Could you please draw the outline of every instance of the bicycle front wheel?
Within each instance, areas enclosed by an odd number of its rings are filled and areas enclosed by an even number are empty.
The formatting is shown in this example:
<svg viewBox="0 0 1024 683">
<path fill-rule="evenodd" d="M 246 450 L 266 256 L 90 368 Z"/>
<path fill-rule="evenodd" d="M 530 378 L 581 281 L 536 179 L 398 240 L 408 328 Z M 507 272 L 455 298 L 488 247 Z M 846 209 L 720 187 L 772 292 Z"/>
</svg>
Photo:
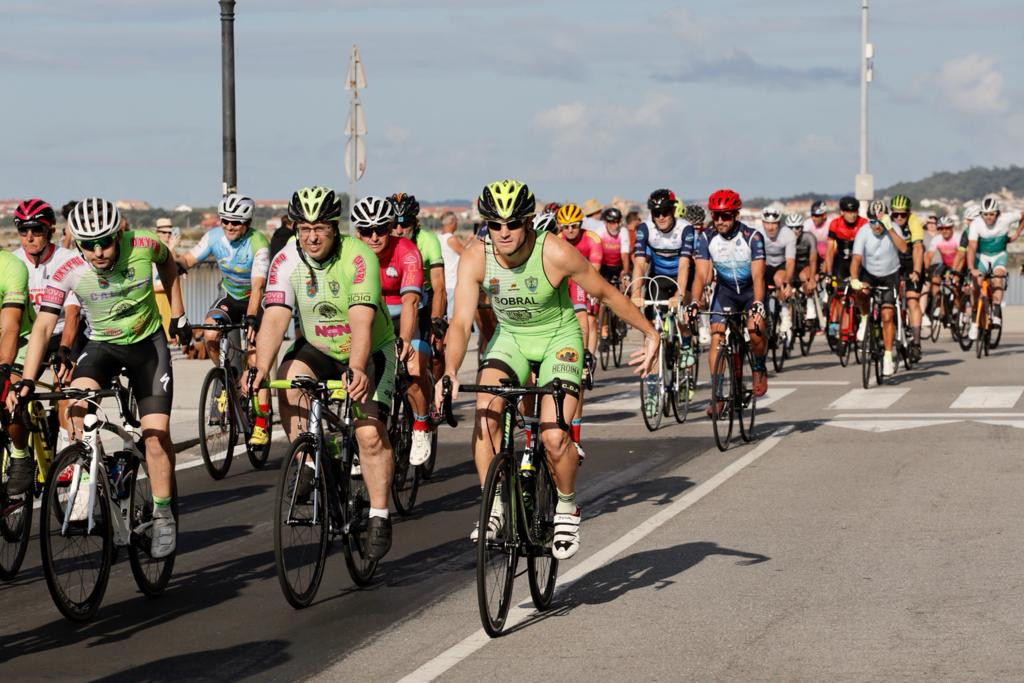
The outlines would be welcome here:
<svg viewBox="0 0 1024 683">
<path fill-rule="evenodd" d="M 130 488 L 129 518 L 130 538 L 128 556 L 133 576 L 140 590 L 149 597 L 156 597 L 162 594 L 172 574 L 175 555 L 160 559 L 153 559 L 150 554 L 152 535 L 151 531 L 153 507 L 152 495 L 149 478 L 138 476 L 145 471 L 141 462 L 136 460 L 130 472 L 127 484 Z M 179 516 L 176 491 L 172 501 L 172 511 L 176 522 Z"/>
<path fill-rule="evenodd" d="M 514 484 L 512 477 L 514 461 L 509 454 L 497 454 L 490 464 L 484 488 L 478 527 L 479 537 L 477 543 L 477 590 L 479 610 L 483 627 L 489 636 L 496 637 L 501 634 L 511 603 L 513 585 L 519 554 L 518 540 L 514 531 L 516 510 L 512 503 Z M 504 520 L 491 538 L 488 530 L 493 509 L 497 505 L 502 507 Z"/>
<path fill-rule="evenodd" d="M 711 396 L 711 418 L 716 444 L 720 451 L 724 451 L 728 449 L 732 434 L 735 414 L 733 402 L 736 393 L 734 387 L 736 380 L 734 364 L 731 363 L 732 353 L 728 347 L 723 346 L 719 348 L 711 378 L 712 387 Z"/>
<path fill-rule="evenodd" d="M 89 476 L 91 453 L 83 444 L 78 443 L 67 447 L 57 456 L 48 474 L 40 517 L 41 556 L 47 587 L 59 611 L 69 620 L 79 622 L 89 620 L 98 609 L 106 589 L 113 560 L 113 538 L 110 515 L 109 492 L 101 476 L 95 487 L 92 510 L 92 529 L 89 528 Z"/>
<path fill-rule="evenodd" d="M 754 438 L 754 426 L 756 415 L 756 404 L 757 398 L 753 391 L 752 356 L 748 348 L 745 353 L 739 355 L 740 360 L 735 375 L 735 387 L 736 395 L 735 402 L 741 437 L 744 442 L 751 442 Z"/>
<path fill-rule="evenodd" d="M 224 369 L 216 367 L 210 369 L 203 382 L 200 397 L 198 417 L 198 429 L 200 452 L 206 469 L 213 479 L 219 480 L 225 477 L 230 467 L 237 438 L 237 428 L 227 392 L 227 375 Z"/>
<path fill-rule="evenodd" d="M 686 351 L 680 350 L 680 359 L 677 363 L 677 369 L 675 375 L 675 384 L 672 397 L 672 406 L 674 417 L 678 423 L 684 423 L 688 415 L 691 400 L 696 388 L 696 373 L 698 358 L 691 343 Z"/>
<path fill-rule="evenodd" d="M 267 443 L 260 446 L 253 446 L 246 444 L 247 455 L 253 468 L 258 469 L 262 469 L 266 464 L 269 458 L 272 444 L 273 430 L 273 409 L 272 398 L 268 402 L 268 411 L 265 417 L 266 423 L 266 430 L 268 438 Z M 249 399 L 247 408 L 249 413 L 249 424 L 254 426 L 257 416 L 257 412 L 256 408 L 253 404 L 253 399 Z"/>
<path fill-rule="evenodd" d="M 392 418 L 392 426 L 390 434 L 393 456 L 395 462 L 391 488 L 392 498 L 398 513 L 404 516 L 410 514 L 415 504 L 419 485 L 420 467 L 410 465 L 410 458 L 413 418 L 411 408 L 403 397 L 396 401 L 395 414 Z"/>
<path fill-rule="evenodd" d="M 350 473 L 342 479 L 341 495 L 346 512 L 346 523 L 347 529 L 344 546 L 346 562 L 350 575 L 355 583 L 360 586 L 366 586 L 372 581 L 378 562 L 367 558 L 367 544 L 368 540 L 367 529 L 370 504 L 367 489 L 361 475 L 354 475 Z"/>
<path fill-rule="evenodd" d="M 603 306 L 598 328 L 599 338 L 599 354 L 602 371 L 608 369 L 614 337 L 613 327 L 613 316 L 611 311 L 607 306 Z"/>
<path fill-rule="evenodd" d="M 528 576 L 531 595 L 535 607 L 542 612 L 550 606 L 554 591 L 557 576 L 558 562 L 551 554 L 554 530 L 554 518 L 557 494 L 548 466 L 544 463 L 537 466 L 537 476 L 533 477 L 533 489 L 532 493 L 534 505 L 531 534 L 535 544 L 528 557 Z M 544 458 L 543 451 L 538 449 L 534 457 Z"/>
<path fill-rule="evenodd" d="M 316 453 L 312 435 L 304 434 L 295 442 L 282 463 L 276 499 L 274 524 L 274 553 L 278 579 L 286 600 L 296 609 L 304 608 L 312 602 L 322 579 L 327 557 L 329 536 L 327 524 L 329 517 L 325 476 L 315 471 Z"/>
<path fill-rule="evenodd" d="M 33 500 L 32 488 L 21 494 L 9 497 L 6 492 L 7 470 L 10 463 L 10 445 L 8 439 L 6 447 L 0 451 L 0 460 L 2 460 L 2 476 L 0 476 L 0 580 L 7 581 L 12 579 L 17 575 L 25 556 L 30 538 Z"/>
<path fill-rule="evenodd" d="M 614 364 L 616 368 L 621 367 L 622 363 L 625 339 L 628 333 L 628 328 L 625 322 L 613 314 L 612 316 L 613 326 L 613 348 L 612 346 Z"/>
<path fill-rule="evenodd" d="M 864 389 L 868 389 L 875 360 L 875 352 L 874 345 L 875 337 L 873 327 L 867 331 L 865 338 L 861 343 L 862 348 L 861 353 L 863 360 L 861 365 L 862 379 L 862 385 Z"/>
</svg>

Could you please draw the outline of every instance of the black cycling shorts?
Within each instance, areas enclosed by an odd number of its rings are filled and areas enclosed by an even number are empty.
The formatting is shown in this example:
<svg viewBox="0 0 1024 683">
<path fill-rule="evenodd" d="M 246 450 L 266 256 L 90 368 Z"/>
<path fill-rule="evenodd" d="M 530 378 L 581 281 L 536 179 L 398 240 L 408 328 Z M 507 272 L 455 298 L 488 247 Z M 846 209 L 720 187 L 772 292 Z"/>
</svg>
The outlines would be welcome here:
<svg viewBox="0 0 1024 683">
<path fill-rule="evenodd" d="M 73 379 L 88 378 L 98 383 L 101 388 L 108 388 L 114 378 L 122 374 L 126 377 L 138 404 L 140 418 L 149 414 L 170 415 L 173 395 L 173 377 L 170 353 L 164 333 L 161 329 L 143 340 L 132 344 L 123 345 L 91 340 L 87 342 L 82 352 L 77 358 Z"/>
<path fill-rule="evenodd" d="M 913 270 L 913 258 L 901 258 L 899 274 L 904 280 L 906 284 L 906 288 L 908 292 L 921 292 L 923 277 L 919 276 L 916 283 L 909 277 Z"/>
<path fill-rule="evenodd" d="M 899 272 L 894 273 L 884 276 L 875 276 L 862 268 L 858 279 L 872 287 L 883 287 L 887 288 L 881 293 L 881 302 L 883 306 L 895 306 L 895 297 L 896 289 L 899 284 L 900 276 Z"/>
<path fill-rule="evenodd" d="M 833 262 L 833 275 L 842 280 L 850 277 L 850 268 L 851 260 L 847 260 L 836 257 Z"/>
<path fill-rule="evenodd" d="M 242 323 L 247 313 L 249 302 L 249 298 L 241 299 L 235 299 L 229 295 L 225 295 L 213 303 L 207 317 L 215 317 L 221 312 L 226 313 L 231 323 L 236 324 Z M 257 325 L 261 321 L 263 313 L 263 306 L 258 307 L 257 318 Z"/>
<path fill-rule="evenodd" d="M 369 381 L 369 393 L 370 399 L 359 404 L 367 416 L 387 423 L 394 394 L 395 352 L 393 345 L 386 348 L 389 353 L 384 350 L 371 353 L 365 372 Z M 281 360 L 281 365 L 293 360 L 299 361 L 307 365 L 318 380 L 342 379 L 348 369 L 348 365 L 325 354 L 303 338 L 298 338 Z"/>
</svg>

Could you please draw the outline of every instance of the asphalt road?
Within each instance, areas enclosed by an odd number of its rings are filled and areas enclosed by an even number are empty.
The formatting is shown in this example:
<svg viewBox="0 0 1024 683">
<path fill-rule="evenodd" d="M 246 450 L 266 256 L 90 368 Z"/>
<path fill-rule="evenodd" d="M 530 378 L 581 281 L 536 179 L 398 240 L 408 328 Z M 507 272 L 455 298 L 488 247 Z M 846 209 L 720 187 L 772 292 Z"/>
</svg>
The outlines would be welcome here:
<svg viewBox="0 0 1024 683">
<path fill-rule="evenodd" d="M 885 387 L 859 390 L 859 368 L 840 368 L 821 346 L 773 377 L 759 416 L 759 441 L 719 453 L 703 416 L 648 434 L 638 414 L 637 383 L 621 371 L 604 373 L 585 420 L 586 461 L 579 484 L 585 519 L 581 553 L 560 570 L 560 588 L 552 610 L 538 615 L 529 608 L 525 579 L 516 584 L 525 606 L 513 611 L 508 635 L 493 641 L 481 636 L 475 599 L 473 546 L 466 540 L 478 510 L 479 486 L 467 457 L 468 427 L 444 431 L 438 471 L 421 492 L 415 515 L 395 522 L 395 545 L 370 589 L 354 588 L 340 552 L 333 552 L 315 604 L 299 612 L 286 605 L 274 570 L 271 520 L 281 441 L 264 472 L 236 460 L 227 479 L 214 483 L 199 466 L 179 471 L 182 517 L 176 572 L 164 597 L 151 601 L 137 592 L 126 561 L 116 564 L 102 609 L 91 623 L 77 627 L 60 618 L 44 585 L 35 537 L 20 577 L 0 587 L 0 658 L 4 680 L 54 679 L 153 680 L 178 679 L 371 679 L 524 680 L 556 675 L 560 680 L 717 678 L 1018 678 L 1024 674 L 1021 579 L 1024 468 L 1019 456 L 1024 417 L 1024 374 L 1019 367 L 1024 336 L 1011 335 L 991 357 L 978 360 L 944 341 L 926 347 L 925 363 Z"/>
</svg>

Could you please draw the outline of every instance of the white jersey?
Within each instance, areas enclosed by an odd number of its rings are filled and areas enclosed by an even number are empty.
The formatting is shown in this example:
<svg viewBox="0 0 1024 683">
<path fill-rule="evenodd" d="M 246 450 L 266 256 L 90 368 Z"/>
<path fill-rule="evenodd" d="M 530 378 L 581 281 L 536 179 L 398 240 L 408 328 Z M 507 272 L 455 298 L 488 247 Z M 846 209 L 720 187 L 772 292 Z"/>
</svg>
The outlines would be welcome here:
<svg viewBox="0 0 1024 683">
<path fill-rule="evenodd" d="M 457 273 L 460 254 L 453 249 L 448 243 L 450 238 L 455 237 L 455 233 L 440 233 L 438 237 L 444 264 L 446 289 L 450 290 L 454 290 L 457 277 Z"/>
<path fill-rule="evenodd" d="M 72 251 L 51 243 L 43 253 L 47 256 L 36 265 L 35 259 L 29 256 L 22 246 L 12 253 L 28 267 L 28 278 L 29 298 L 38 314 L 46 287 L 46 282 L 52 275 L 57 266 L 63 263 L 75 253 Z M 81 306 L 80 301 L 74 292 L 70 292 L 63 305 Z M 64 322 L 64 314 L 62 309 L 53 334 L 58 335 L 63 332 Z"/>
</svg>

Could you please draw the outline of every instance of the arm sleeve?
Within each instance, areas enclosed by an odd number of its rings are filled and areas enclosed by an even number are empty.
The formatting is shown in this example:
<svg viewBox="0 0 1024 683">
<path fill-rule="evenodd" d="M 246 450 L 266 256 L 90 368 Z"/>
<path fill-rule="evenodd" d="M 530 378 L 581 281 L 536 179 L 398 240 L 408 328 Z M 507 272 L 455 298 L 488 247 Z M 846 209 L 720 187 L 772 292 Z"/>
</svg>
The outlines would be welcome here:
<svg viewBox="0 0 1024 683">
<path fill-rule="evenodd" d="M 295 301 L 295 295 L 290 281 L 292 272 L 298 260 L 294 245 L 289 245 L 275 256 L 269 267 L 268 280 L 264 297 L 264 307 L 279 305 L 294 309 Z"/>
<path fill-rule="evenodd" d="M 396 253 L 396 259 L 399 263 L 400 271 L 400 294 L 414 292 L 422 295 L 424 275 L 423 261 L 420 252 L 411 244 L 403 244 L 400 252 Z"/>
<path fill-rule="evenodd" d="M 269 270 L 269 247 L 265 246 L 261 246 L 254 251 L 250 277 L 253 278 L 266 278 Z"/>
<path fill-rule="evenodd" d="M 863 258 L 865 257 L 866 235 L 863 229 L 862 229 L 857 232 L 853 243 L 852 254 L 859 255 Z"/>
<path fill-rule="evenodd" d="M 64 263 L 57 266 L 52 276 L 47 280 L 42 299 L 41 310 L 44 308 L 59 314 L 65 303 L 68 292 L 72 291 L 79 278 L 80 269 L 86 266 L 82 255 L 72 254 Z"/>
<path fill-rule="evenodd" d="M 983 219 L 977 218 L 971 221 L 968 232 L 968 242 L 973 241 L 978 241 L 980 234 L 979 223 Z"/>
<path fill-rule="evenodd" d="M 2 287 L 2 308 L 15 307 L 24 310 L 28 301 L 28 273 L 26 265 L 19 261 L 11 260 L 11 265 L 6 268 L 0 280 L 0 287 Z"/>
<path fill-rule="evenodd" d="M 919 218 L 915 214 L 911 214 L 908 220 L 908 225 L 910 236 L 909 243 L 923 241 L 924 237 L 924 233 L 922 225 Z"/>
<path fill-rule="evenodd" d="M 347 302 L 349 308 L 358 305 L 365 305 L 377 308 L 381 290 L 379 263 L 375 255 L 367 247 L 365 251 L 359 251 L 345 261 L 343 271 L 347 279 L 351 284 L 348 291 Z"/>
<path fill-rule="evenodd" d="M 793 232 L 789 230 L 785 246 L 784 257 L 787 260 L 795 260 L 796 256 L 796 239 Z"/>
<path fill-rule="evenodd" d="M 620 227 L 619 237 L 620 253 L 629 253 L 630 249 L 629 238 L 628 231 Z"/>
<path fill-rule="evenodd" d="M 590 262 L 595 268 L 600 269 L 603 261 L 603 245 L 601 239 L 594 233 L 589 231 L 584 235 L 584 239 L 588 239 L 590 242 L 589 259 Z"/>
<path fill-rule="evenodd" d="M 193 246 L 189 253 L 194 258 L 196 263 L 200 263 L 209 257 L 211 248 L 209 238 L 209 233 L 205 233 L 199 242 Z"/>
<path fill-rule="evenodd" d="M 693 257 L 697 260 L 710 260 L 709 244 L 707 238 L 703 233 L 695 234 L 693 249 Z"/>
<path fill-rule="evenodd" d="M 761 233 L 752 230 L 752 234 L 750 238 L 751 256 L 751 261 L 761 260 L 765 260 L 765 256 L 764 239 Z"/>
<path fill-rule="evenodd" d="M 647 256 L 648 229 L 646 223 L 642 223 L 637 227 L 634 251 L 634 256 Z"/>
</svg>

